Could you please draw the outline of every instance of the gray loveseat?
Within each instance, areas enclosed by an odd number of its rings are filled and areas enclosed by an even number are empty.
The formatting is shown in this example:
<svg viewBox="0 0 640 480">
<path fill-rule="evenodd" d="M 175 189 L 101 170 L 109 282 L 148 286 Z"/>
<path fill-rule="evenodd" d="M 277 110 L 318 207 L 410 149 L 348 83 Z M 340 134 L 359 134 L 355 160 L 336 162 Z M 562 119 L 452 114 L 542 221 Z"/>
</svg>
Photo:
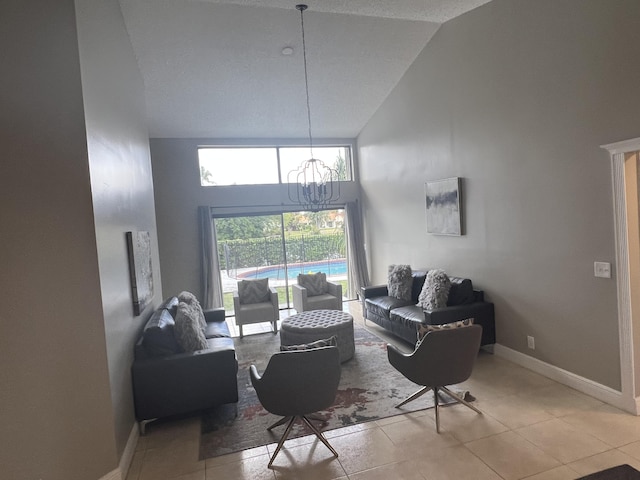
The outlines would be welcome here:
<svg viewBox="0 0 640 480">
<path fill-rule="evenodd" d="M 178 304 L 178 297 L 170 297 L 150 317 L 135 347 L 135 358 L 132 367 L 132 376 L 135 411 L 142 435 L 147 422 L 157 418 L 188 413 L 238 401 L 237 374 L 237 363 L 234 344 L 225 321 L 225 312 L 223 308 L 204 311 L 206 326 L 205 333 L 207 348 L 188 353 L 181 349 L 174 333 L 176 311 Z"/>
<path fill-rule="evenodd" d="M 419 296 L 427 274 L 428 269 L 412 270 L 412 289 L 411 300 L 401 300 L 388 295 L 387 285 L 382 285 L 362 287 L 360 296 L 362 303 L 364 319 L 372 321 L 399 337 L 412 344 L 417 342 L 417 331 L 421 324 L 433 325 L 449 323 L 473 317 L 475 324 L 481 325 L 483 329 L 481 345 L 490 345 L 495 343 L 495 329 L 494 304 L 484 300 L 484 291 L 474 289 L 470 279 L 450 276 L 451 286 L 446 307 L 427 311 L 417 305 Z"/>
</svg>

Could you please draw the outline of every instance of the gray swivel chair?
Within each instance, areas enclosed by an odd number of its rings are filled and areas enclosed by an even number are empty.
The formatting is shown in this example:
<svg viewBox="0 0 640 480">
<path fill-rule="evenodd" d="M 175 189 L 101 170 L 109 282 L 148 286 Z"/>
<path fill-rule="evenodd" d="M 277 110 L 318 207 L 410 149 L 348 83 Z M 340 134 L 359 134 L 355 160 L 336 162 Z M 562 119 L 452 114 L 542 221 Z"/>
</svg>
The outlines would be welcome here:
<svg viewBox="0 0 640 480">
<path fill-rule="evenodd" d="M 465 400 L 451 391 L 446 386 L 463 382 L 470 377 L 480 346 L 482 327 L 478 325 L 472 325 L 467 327 L 435 330 L 427 333 L 413 353 L 405 355 L 392 345 L 387 346 L 388 359 L 392 366 L 411 381 L 423 387 L 396 406 L 398 408 L 432 390 L 434 395 L 436 427 L 437 432 L 440 433 L 439 420 L 438 394 L 440 390 L 459 402 L 482 415 L 482 412 Z"/>
<path fill-rule="evenodd" d="M 272 356 L 261 377 L 254 364 L 250 368 L 251 382 L 262 405 L 268 412 L 283 417 L 268 428 L 270 430 L 287 422 L 287 426 L 267 466 L 270 467 L 290 433 L 295 420 L 299 419 L 308 426 L 323 444 L 338 458 L 338 454 L 332 447 L 321 432 L 312 422 L 311 414 L 328 408 L 334 403 L 341 374 L 339 352 L 336 346 L 329 346 L 306 350 L 279 352 Z"/>
</svg>

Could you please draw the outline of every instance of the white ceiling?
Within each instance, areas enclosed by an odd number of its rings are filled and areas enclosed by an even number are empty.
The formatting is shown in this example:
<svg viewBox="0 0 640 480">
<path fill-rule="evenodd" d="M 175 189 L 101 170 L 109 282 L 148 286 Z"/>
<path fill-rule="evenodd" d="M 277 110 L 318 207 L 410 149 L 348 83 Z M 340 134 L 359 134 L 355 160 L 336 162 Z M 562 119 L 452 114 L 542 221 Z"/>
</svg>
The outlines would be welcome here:
<svg viewBox="0 0 640 480">
<path fill-rule="evenodd" d="M 145 84 L 150 137 L 273 138 L 308 138 L 308 132 L 300 19 L 295 0 L 120 0 L 125 23 Z M 304 16 L 313 138 L 355 138 L 442 23 L 491 0 L 309 0 Z M 293 47 L 294 53 L 290 57 L 281 54 L 283 47 Z"/>
</svg>

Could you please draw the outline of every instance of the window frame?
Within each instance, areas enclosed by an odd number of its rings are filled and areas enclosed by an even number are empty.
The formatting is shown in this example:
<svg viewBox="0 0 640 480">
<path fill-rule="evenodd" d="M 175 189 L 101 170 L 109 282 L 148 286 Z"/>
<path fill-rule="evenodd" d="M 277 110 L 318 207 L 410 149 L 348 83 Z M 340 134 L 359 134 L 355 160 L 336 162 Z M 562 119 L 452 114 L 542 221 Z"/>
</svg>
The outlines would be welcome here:
<svg viewBox="0 0 640 480">
<path fill-rule="evenodd" d="M 281 150 L 292 149 L 309 149 L 309 145 L 291 144 L 263 145 L 255 145 L 238 144 L 234 145 L 199 145 L 197 149 L 198 175 L 199 173 L 201 187 L 231 187 L 240 186 L 245 187 L 271 185 L 288 185 L 287 172 L 282 171 Z M 275 152 L 278 183 L 239 183 L 203 184 L 202 164 L 201 151 L 206 150 L 214 150 L 216 149 L 243 149 L 247 150 L 268 149 L 274 150 Z M 354 182 L 354 144 L 351 142 L 342 142 L 320 143 L 313 146 L 314 156 L 318 157 L 314 152 L 329 148 L 344 149 L 344 155 L 346 180 L 339 180 L 342 182 Z"/>
</svg>

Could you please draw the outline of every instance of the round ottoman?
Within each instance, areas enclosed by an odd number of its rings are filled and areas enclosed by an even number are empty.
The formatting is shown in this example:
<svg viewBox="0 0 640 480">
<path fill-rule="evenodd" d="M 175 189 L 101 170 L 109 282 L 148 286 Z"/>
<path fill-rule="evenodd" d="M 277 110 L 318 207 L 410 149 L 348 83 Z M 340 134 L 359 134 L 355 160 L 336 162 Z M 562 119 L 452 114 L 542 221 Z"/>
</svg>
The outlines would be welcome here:
<svg viewBox="0 0 640 480">
<path fill-rule="evenodd" d="M 282 321 L 280 332 L 281 345 L 287 346 L 304 344 L 319 340 L 326 339 L 334 335 L 337 337 L 337 345 L 340 355 L 340 361 L 343 362 L 352 358 L 355 352 L 353 318 L 350 314 L 337 310 L 311 310 L 290 316 Z"/>
</svg>

